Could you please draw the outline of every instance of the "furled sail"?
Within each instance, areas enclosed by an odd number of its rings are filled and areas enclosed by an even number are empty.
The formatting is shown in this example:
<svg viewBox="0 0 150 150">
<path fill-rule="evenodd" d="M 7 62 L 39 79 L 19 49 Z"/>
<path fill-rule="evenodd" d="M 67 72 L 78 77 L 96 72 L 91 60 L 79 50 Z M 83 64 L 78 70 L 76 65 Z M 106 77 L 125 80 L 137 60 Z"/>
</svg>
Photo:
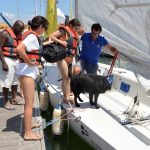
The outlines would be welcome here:
<svg viewBox="0 0 150 150">
<path fill-rule="evenodd" d="M 76 17 L 80 20 L 82 25 L 84 26 L 86 31 L 90 31 L 91 26 L 93 23 L 98 22 L 102 25 L 103 29 L 103 30 L 102 34 L 109 40 L 111 44 L 118 48 L 118 49 L 123 57 L 124 56 L 138 65 L 143 65 L 146 69 L 150 70 L 150 0 L 95 0 L 76 0 L 75 3 L 76 8 L 75 9 L 75 13 Z"/>
<path fill-rule="evenodd" d="M 56 4 L 56 0 L 47 0 L 47 4 L 46 17 L 48 19 L 49 23 L 48 29 L 46 33 L 46 36 L 49 36 L 49 34 L 57 30 L 57 13 Z"/>
</svg>

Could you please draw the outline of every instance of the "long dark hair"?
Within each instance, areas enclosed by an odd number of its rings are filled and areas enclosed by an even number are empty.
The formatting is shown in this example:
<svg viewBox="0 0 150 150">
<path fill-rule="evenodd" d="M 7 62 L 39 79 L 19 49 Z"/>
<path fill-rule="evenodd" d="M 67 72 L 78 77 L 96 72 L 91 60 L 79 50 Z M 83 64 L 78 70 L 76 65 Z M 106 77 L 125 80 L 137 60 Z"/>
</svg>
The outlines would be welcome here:
<svg viewBox="0 0 150 150">
<path fill-rule="evenodd" d="M 47 19 L 42 16 L 35 16 L 32 20 L 28 21 L 28 25 L 32 28 L 31 29 L 35 30 L 41 26 L 42 24 L 42 27 L 46 29 L 47 31 L 48 25 L 49 24 Z"/>
</svg>

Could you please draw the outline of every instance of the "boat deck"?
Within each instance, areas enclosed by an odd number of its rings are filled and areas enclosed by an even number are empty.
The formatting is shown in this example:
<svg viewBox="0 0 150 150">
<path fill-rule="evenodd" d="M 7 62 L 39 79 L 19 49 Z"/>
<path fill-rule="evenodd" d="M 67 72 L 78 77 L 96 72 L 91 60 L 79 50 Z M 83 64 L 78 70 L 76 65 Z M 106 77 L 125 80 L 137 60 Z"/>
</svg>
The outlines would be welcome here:
<svg viewBox="0 0 150 150">
<path fill-rule="evenodd" d="M 45 150 L 45 146 L 44 137 L 43 139 L 40 141 L 24 141 L 23 137 L 22 139 L 23 127 L 23 105 L 15 105 L 15 109 L 17 110 L 11 111 L 7 110 L 3 108 L 2 94 L 0 94 L 0 150 Z M 36 92 L 34 107 L 33 112 L 34 118 L 33 116 L 33 121 L 41 121 L 42 118 L 41 118 L 39 106 L 39 102 L 37 93 Z M 40 131 L 40 133 L 43 137 L 43 131 Z"/>
<path fill-rule="evenodd" d="M 148 122 L 140 121 L 134 124 L 126 122 L 126 116 L 124 113 L 129 108 L 130 104 L 132 104 L 137 93 L 137 89 L 136 78 L 132 73 L 128 72 L 120 71 L 116 72 L 122 77 L 118 77 L 115 84 L 116 86 L 112 90 L 108 91 L 104 94 L 100 94 L 98 98 L 98 104 L 102 107 L 99 109 L 95 109 L 95 107 L 90 105 L 89 102 L 88 94 L 81 94 L 80 97 L 84 102 L 80 104 L 80 108 L 76 108 L 73 104 L 74 111 L 70 114 L 70 118 L 75 118 L 75 120 L 70 122 L 71 127 L 76 131 L 77 134 L 83 138 L 93 146 L 97 149 L 119 149 L 124 150 L 128 149 L 132 147 L 138 150 L 145 150 L 150 148 L 150 119 L 145 120 Z M 54 107 L 60 100 L 62 95 L 61 84 L 58 80 L 60 78 L 58 68 L 54 65 L 49 65 L 47 64 L 43 73 L 44 81 L 50 96 L 51 103 Z M 145 96 L 143 100 L 139 102 L 139 106 L 137 110 L 139 110 L 139 118 L 148 117 L 150 116 L 150 112 L 149 108 L 147 104 L 149 101 L 149 97 L 147 97 L 143 94 Z M 130 82 L 131 88 L 128 94 L 120 90 L 120 85 L 121 81 L 127 81 L 127 73 L 132 79 Z M 67 104 L 63 104 L 63 106 L 67 111 L 71 107 Z M 55 75 L 55 76 L 51 75 L 50 70 Z M 141 89 L 138 90 L 141 92 Z M 122 124 L 126 123 L 128 124 Z M 140 100 L 142 99 L 137 99 Z M 119 145 L 118 143 L 119 140 Z"/>
</svg>

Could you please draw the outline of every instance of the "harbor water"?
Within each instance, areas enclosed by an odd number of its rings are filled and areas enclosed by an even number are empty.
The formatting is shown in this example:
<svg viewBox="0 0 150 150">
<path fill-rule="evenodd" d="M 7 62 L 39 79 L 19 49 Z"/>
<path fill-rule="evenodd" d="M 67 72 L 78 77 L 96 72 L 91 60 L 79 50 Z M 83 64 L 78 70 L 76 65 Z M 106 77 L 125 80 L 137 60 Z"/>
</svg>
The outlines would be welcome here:
<svg viewBox="0 0 150 150">
<path fill-rule="evenodd" d="M 63 134 L 59 136 L 54 136 L 52 133 L 52 129 L 51 129 L 52 127 L 50 126 L 45 129 L 44 132 L 46 148 L 46 150 L 94 150 L 91 146 L 82 139 L 68 126 L 68 125 L 66 121 L 64 128 Z M 53 108 L 50 104 L 48 110 L 49 111 L 43 112 L 42 113 L 43 118 L 45 118 L 47 122 L 48 121 L 51 120 L 52 116 Z"/>
</svg>

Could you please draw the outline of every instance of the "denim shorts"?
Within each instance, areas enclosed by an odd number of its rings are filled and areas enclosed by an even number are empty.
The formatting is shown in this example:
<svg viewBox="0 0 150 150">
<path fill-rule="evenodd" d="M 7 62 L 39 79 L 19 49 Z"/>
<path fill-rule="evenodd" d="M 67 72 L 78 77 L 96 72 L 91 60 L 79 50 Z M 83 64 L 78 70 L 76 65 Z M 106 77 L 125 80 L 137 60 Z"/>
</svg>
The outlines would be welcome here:
<svg viewBox="0 0 150 150">
<path fill-rule="evenodd" d="M 82 72 L 85 72 L 86 70 L 86 73 L 93 74 L 97 74 L 98 65 L 97 64 L 93 64 L 85 60 L 80 60 L 81 68 L 82 68 Z"/>
</svg>

